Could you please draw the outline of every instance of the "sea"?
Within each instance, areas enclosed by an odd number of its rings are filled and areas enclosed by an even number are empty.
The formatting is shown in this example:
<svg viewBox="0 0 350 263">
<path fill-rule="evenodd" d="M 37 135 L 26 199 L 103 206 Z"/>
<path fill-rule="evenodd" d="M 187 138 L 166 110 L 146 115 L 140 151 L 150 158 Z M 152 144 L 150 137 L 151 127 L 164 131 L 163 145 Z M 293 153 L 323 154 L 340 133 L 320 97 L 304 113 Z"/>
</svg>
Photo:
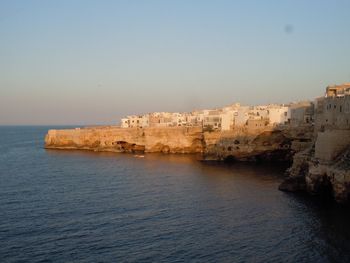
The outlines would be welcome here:
<svg viewBox="0 0 350 263">
<path fill-rule="evenodd" d="M 129 154 L 44 149 L 44 138 L 48 129 L 65 127 L 21 126 L 17 127 L 1 126 L 0 131 L 0 262 L 350 262 L 350 209 L 301 194 L 284 193 L 277 189 L 284 176 L 285 166 L 268 163 L 253 164 L 249 163 L 202 163 L 196 155 L 176 154 L 146 154 L 142 157 Z"/>
</svg>

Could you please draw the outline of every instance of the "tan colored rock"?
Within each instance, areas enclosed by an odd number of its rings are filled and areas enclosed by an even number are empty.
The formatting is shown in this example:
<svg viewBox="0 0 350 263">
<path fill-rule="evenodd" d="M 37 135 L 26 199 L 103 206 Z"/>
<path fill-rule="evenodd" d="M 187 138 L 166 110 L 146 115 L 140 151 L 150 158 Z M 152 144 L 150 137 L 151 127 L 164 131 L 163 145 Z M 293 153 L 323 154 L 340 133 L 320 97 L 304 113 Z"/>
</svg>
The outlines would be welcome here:
<svg viewBox="0 0 350 263">
<path fill-rule="evenodd" d="M 45 147 L 59 149 L 81 149 L 99 151 L 128 152 L 159 152 L 182 153 L 197 153 L 203 151 L 202 140 L 202 131 L 200 127 L 175 127 L 153 128 L 134 128 L 124 129 L 117 127 L 92 127 L 90 128 L 59 130 L 49 130 L 45 140 Z"/>
<path fill-rule="evenodd" d="M 294 141 L 298 142 L 301 138 L 297 138 L 295 134 L 306 131 L 298 128 L 288 129 L 279 129 L 267 127 L 263 130 L 257 130 L 239 129 L 226 132 L 205 132 L 204 137 L 205 145 L 204 158 L 211 160 L 219 160 L 232 159 L 245 161 L 250 160 L 290 161 L 291 161 L 293 155 L 297 150 L 293 150 L 291 146 Z M 310 146 L 312 139 L 312 133 L 302 133 L 305 135 L 302 138 L 304 145 L 300 146 L 298 150 L 306 147 Z"/>
</svg>

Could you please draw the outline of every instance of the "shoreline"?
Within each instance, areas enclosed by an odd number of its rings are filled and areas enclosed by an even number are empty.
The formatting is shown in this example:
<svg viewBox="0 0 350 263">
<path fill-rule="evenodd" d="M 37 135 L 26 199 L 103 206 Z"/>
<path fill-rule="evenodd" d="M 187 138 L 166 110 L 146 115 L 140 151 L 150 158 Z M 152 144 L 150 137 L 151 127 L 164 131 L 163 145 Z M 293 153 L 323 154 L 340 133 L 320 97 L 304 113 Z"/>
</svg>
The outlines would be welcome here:
<svg viewBox="0 0 350 263">
<path fill-rule="evenodd" d="M 59 130 L 49 130 L 45 138 L 45 149 L 73 151 L 72 150 L 99 152 L 126 153 L 141 155 L 150 153 L 169 154 L 194 154 L 202 156 L 198 161 L 211 163 L 212 162 L 222 163 L 227 161 L 253 163 L 266 162 L 270 164 L 277 163 L 292 164 L 286 171 L 287 176 L 280 186 L 278 190 L 293 192 L 306 192 L 312 195 L 331 195 L 334 200 L 339 203 L 346 203 L 350 201 L 347 194 L 350 190 L 347 186 L 348 177 L 343 174 L 349 172 L 345 169 L 332 170 L 332 165 L 341 161 L 343 157 L 339 157 L 348 144 L 346 140 L 341 141 L 337 140 L 333 141 L 328 138 L 338 138 L 340 133 L 345 137 L 348 133 L 350 139 L 350 131 L 326 131 L 321 134 L 315 133 L 313 124 L 280 129 L 273 127 L 252 132 L 247 132 L 241 129 L 237 131 L 225 132 L 214 131 L 210 132 L 203 131 L 200 127 L 174 127 L 152 128 L 122 128 L 109 126 L 99 127 L 89 127 Z M 331 161 L 322 163 L 324 172 L 311 171 L 319 168 L 321 161 L 320 154 L 338 157 Z M 329 177 L 326 176 L 329 169 L 333 171 Z M 335 181 L 342 176 L 342 181 Z M 333 178 L 333 181 L 327 180 L 325 178 Z M 330 185 L 333 191 L 328 191 Z M 314 160 L 313 164 L 310 159 Z"/>
</svg>

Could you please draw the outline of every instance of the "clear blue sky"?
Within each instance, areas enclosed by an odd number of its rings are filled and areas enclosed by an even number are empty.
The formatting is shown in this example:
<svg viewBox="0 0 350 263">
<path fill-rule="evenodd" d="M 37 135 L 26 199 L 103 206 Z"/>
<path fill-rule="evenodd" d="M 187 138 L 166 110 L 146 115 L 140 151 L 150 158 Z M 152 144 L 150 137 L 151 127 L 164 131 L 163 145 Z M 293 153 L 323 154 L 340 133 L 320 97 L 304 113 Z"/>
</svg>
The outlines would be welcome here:
<svg viewBox="0 0 350 263">
<path fill-rule="evenodd" d="M 286 102 L 313 98 L 322 95 L 326 85 L 350 81 L 350 1 L 329 0 L 253 1 L 190 0 L 100 1 L 75 0 L 67 1 L 30 1 L 0 0 L 0 124 L 101 124 L 118 122 L 120 117 L 127 114 L 157 111 L 187 111 L 197 108 L 210 108 L 230 104 L 237 101 L 246 104 L 259 104 L 275 102 Z"/>
</svg>

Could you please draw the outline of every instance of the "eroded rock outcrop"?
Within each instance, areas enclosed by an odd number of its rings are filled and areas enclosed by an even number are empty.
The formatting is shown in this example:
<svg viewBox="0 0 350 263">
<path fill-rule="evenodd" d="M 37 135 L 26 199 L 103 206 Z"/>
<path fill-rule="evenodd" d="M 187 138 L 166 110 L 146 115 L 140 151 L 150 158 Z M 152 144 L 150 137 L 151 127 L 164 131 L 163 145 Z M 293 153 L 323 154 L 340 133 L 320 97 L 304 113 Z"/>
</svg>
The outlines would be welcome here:
<svg viewBox="0 0 350 263">
<path fill-rule="evenodd" d="M 49 149 L 70 149 L 138 153 L 151 152 L 174 153 L 202 153 L 203 160 L 210 160 L 223 161 L 229 159 L 243 161 L 294 161 L 288 172 L 289 176 L 279 189 L 287 191 L 305 191 L 317 195 L 330 195 L 339 202 L 347 202 L 350 198 L 350 130 L 330 130 L 318 132 L 316 137 L 312 132 L 312 126 L 306 126 L 292 129 L 271 128 L 260 131 L 250 132 L 246 130 L 233 130 L 229 132 L 203 132 L 200 127 L 133 128 L 125 129 L 114 127 L 96 127 L 59 130 L 50 130 L 47 134 L 45 140 L 45 147 Z"/>
<path fill-rule="evenodd" d="M 345 84 L 327 87 L 325 96 L 317 98 L 314 103 L 307 103 L 306 107 L 291 107 L 291 118 L 282 122 L 269 123 L 261 115 L 258 119 L 249 117 L 245 124 L 239 121 L 238 112 L 233 125 L 228 125 L 228 115 L 216 116 L 213 126 L 218 129 L 225 123 L 224 132 L 211 129 L 201 121 L 207 131 L 203 131 L 202 127 L 154 127 L 136 126 L 141 128 L 94 127 L 79 129 L 57 130 L 50 130 L 45 139 L 45 147 L 59 149 L 81 149 L 99 151 L 128 152 L 202 153 L 204 160 L 222 161 L 227 160 L 252 161 L 290 161 L 293 165 L 287 170 L 288 177 L 279 188 L 286 191 L 305 191 L 315 195 L 330 196 L 340 203 L 349 202 L 350 198 L 350 84 Z M 136 115 L 136 124 L 140 121 Z M 194 123 L 198 124 L 196 119 Z"/>
<path fill-rule="evenodd" d="M 295 155 L 293 159 L 293 163 L 288 172 L 289 177 L 280 185 L 279 189 L 287 191 L 305 191 L 313 195 L 332 198 L 339 203 L 348 203 L 350 199 L 350 130 L 328 130 L 317 133 L 315 142 L 313 146 Z M 299 184 L 302 180 L 306 183 Z"/>
<path fill-rule="evenodd" d="M 124 129 L 117 127 L 92 127 L 88 128 L 81 128 L 61 130 L 49 130 L 45 140 L 45 148 L 58 149 L 75 149 L 99 151 L 126 152 L 152 152 L 175 153 L 199 153 L 203 151 L 202 138 L 202 129 L 198 127 L 175 127 L 153 128 L 134 128 Z"/>
<path fill-rule="evenodd" d="M 239 129 L 228 132 L 220 132 L 204 133 L 204 138 L 206 146 L 204 153 L 204 160 L 228 160 L 251 161 L 291 161 L 294 154 L 310 146 L 312 139 L 312 134 L 310 131 L 310 127 L 292 128 L 270 128 L 253 132 L 246 129 Z"/>
<path fill-rule="evenodd" d="M 304 128 L 296 130 L 291 130 L 286 128 L 278 129 L 272 127 L 261 130 L 236 129 L 224 132 L 217 131 L 209 132 L 203 132 L 201 127 L 173 127 L 139 128 L 99 127 L 92 127 L 88 128 L 81 128 L 61 130 L 50 130 L 46 136 L 45 143 L 45 148 L 66 149 L 77 149 L 99 151 L 128 152 L 134 153 L 139 152 L 185 153 L 203 153 L 203 160 L 213 160 L 220 161 L 231 159 L 242 161 L 257 161 L 261 160 L 280 161 L 287 161 L 291 160 L 293 154 L 303 149 L 309 145 L 311 141 L 311 136 L 308 129 Z"/>
</svg>

